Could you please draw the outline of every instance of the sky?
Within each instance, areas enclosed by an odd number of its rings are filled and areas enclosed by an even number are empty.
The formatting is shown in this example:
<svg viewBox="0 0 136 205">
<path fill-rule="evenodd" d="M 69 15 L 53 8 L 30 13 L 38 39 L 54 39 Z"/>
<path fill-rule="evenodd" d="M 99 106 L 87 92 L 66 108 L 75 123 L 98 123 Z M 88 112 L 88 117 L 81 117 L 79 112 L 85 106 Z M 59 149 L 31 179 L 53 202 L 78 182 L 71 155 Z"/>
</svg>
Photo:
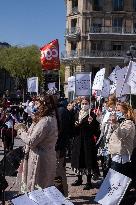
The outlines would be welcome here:
<svg viewBox="0 0 136 205">
<path fill-rule="evenodd" d="M 49 42 L 55 39 L 59 39 L 60 51 L 65 50 L 64 43 L 65 23 L 66 9 L 64 0 L 0 0 L 0 42 L 6 42 L 14 46 L 14 45 L 25 46 L 34 44 L 40 46 L 40 47 Z"/>
</svg>

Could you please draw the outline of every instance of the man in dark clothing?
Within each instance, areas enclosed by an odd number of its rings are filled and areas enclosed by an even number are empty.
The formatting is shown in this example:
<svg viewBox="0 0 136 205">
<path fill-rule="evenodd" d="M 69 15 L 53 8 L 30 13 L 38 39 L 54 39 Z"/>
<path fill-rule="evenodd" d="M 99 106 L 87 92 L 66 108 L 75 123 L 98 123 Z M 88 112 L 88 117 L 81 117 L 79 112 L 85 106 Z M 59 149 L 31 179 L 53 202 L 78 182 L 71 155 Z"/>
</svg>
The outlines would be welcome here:
<svg viewBox="0 0 136 205">
<path fill-rule="evenodd" d="M 57 162 L 56 179 L 59 178 L 59 179 L 61 178 L 62 179 L 63 193 L 67 198 L 68 195 L 68 188 L 66 174 L 66 167 L 65 169 L 66 163 L 66 150 L 69 143 L 69 139 L 70 125 L 70 114 L 68 110 L 66 109 L 66 105 L 63 99 L 59 102 L 58 109 L 58 116 L 59 132 L 58 139 L 56 144 Z"/>
</svg>

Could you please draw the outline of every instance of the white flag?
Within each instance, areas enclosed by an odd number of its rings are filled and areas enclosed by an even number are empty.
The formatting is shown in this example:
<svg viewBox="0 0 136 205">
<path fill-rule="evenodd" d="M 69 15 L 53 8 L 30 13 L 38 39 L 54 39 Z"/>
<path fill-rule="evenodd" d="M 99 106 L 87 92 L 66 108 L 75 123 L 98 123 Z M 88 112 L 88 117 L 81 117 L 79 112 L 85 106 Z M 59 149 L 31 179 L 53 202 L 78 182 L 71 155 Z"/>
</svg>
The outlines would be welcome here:
<svg viewBox="0 0 136 205">
<path fill-rule="evenodd" d="M 94 79 L 92 89 L 95 90 L 101 90 L 102 91 L 104 79 L 105 73 L 105 68 L 101 68 L 103 69 L 99 69 L 101 70 L 97 72 Z"/>
<path fill-rule="evenodd" d="M 75 76 L 72 76 L 68 78 L 68 92 L 72 92 L 71 91 L 75 92 Z"/>
<path fill-rule="evenodd" d="M 109 169 L 109 170 L 95 198 L 95 201 L 101 204 L 102 205 L 119 205 L 129 185 L 131 181 L 132 180 L 128 177 L 112 169 Z"/>
<path fill-rule="evenodd" d="M 77 96 L 89 96 L 91 92 L 91 73 L 77 73 L 76 76 L 76 84 L 75 88 L 76 92 L 75 92 Z"/>
<path fill-rule="evenodd" d="M 30 77 L 32 78 L 27 78 L 27 82 L 28 92 L 33 93 L 31 92 L 36 92 L 38 95 L 38 77 Z"/>
<path fill-rule="evenodd" d="M 113 82 L 116 83 L 117 79 L 117 73 L 116 75 L 117 70 L 118 70 L 122 69 L 117 65 L 108 78 Z"/>
<path fill-rule="evenodd" d="M 105 98 L 109 96 L 110 92 L 110 81 L 108 79 L 104 79 L 104 81 L 102 91 L 101 96 Z"/>
<path fill-rule="evenodd" d="M 127 94 L 130 94 L 130 87 L 125 81 L 128 70 L 128 67 L 125 67 L 121 69 L 116 71 L 117 79 L 116 95 L 116 97 L 120 97 Z"/>
</svg>

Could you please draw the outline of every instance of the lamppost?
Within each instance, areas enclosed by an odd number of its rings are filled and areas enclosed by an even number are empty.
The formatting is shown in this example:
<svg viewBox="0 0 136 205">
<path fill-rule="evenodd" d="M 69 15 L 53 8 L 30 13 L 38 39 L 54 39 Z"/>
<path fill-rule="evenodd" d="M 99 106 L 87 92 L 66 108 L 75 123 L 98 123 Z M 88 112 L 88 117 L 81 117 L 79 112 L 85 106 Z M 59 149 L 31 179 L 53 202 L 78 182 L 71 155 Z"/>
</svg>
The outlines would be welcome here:
<svg viewBox="0 0 136 205">
<path fill-rule="evenodd" d="M 134 45 L 130 45 L 129 49 L 126 53 L 126 55 L 124 59 L 124 64 L 127 66 L 129 63 L 131 59 L 132 61 L 134 57 L 136 52 L 136 46 Z"/>
</svg>

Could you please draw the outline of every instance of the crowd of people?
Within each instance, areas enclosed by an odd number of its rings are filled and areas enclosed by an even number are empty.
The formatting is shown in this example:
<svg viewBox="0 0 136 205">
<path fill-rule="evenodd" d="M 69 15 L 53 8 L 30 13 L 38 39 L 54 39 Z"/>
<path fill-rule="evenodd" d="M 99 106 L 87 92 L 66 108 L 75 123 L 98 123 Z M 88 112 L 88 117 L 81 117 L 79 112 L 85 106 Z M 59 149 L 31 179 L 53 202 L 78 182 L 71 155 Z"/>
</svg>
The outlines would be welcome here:
<svg viewBox="0 0 136 205">
<path fill-rule="evenodd" d="M 118 101 L 114 95 L 109 96 L 108 99 L 102 99 L 99 103 L 93 95 L 92 98 L 81 96 L 68 103 L 66 98 L 59 98 L 56 95 L 46 94 L 47 95 L 34 97 L 30 99 L 25 103 L 21 103 L 18 105 L 13 105 L 9 100 L 5 98 L 1 101 L 0 112 L 0 121 L 1 135 L 3 146 L 7 152 L 13 149 L 14 141 L 13 139 L 17 136 L 25 143 L 25 153 L 24 158 L 21 162 L 18 171 L 21 172 L 21 192 L 31 191 L 39 187 L 44 188 L 52 185 L 56 182 L 61 182 L 61 185 L 60 189 L 65 196 L 68 196 L 68 189 L 66 173 L 66 160 L 69 159 L 73 171 L 78 178 L 70 185 L 75 186 L 81 186 L 83 181 L 82 179 L 83 175 L 86 175 L 86 183 L 83 189 L 85 190 L 89 190 L 93 188 L 92 179 L 97 180 L 100 176 L 104 179 L 110 167 L 111 168 L 131 178 L 132 179 L 131 188 L 136 188 L 136 139 L 135 134 L 136 114 L 132 107 L 128 103 Z M 100 165 L 102 168 L 102 174 L 100 171 Z"/>
</svg>

